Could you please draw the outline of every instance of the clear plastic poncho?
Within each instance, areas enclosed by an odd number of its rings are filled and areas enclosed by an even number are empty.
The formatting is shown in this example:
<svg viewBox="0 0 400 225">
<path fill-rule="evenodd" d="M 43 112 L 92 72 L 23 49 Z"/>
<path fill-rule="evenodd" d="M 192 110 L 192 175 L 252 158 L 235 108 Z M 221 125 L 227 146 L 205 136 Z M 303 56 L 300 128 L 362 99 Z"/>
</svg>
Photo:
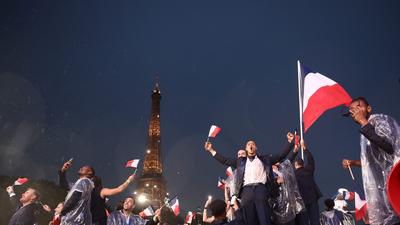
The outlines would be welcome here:
<svg viewBox="0 0 400 225">
<path fill-rule="evenodd" d="M 236 177 L 237 169 L 235 169 L 231 175 L 225 179 L 225 186 L 229 188 L 229 196 L 227 196 L 231 198 L 236 192 Z"/>
<path fill-rule="evenodd" d="M 298 213 L 305 209 L 304 203 L 299 191 L 294 171 L 291 162 L 288 160 L 284 160 L 279 166 L 279 172 L 282 176 L 284 181 L 280 187 L 280 194 L 277 198 L 273 198 L 269 200 L 270 205 L 274 216 L 274 222 L 279 224 L 283 224 L 293 220 Z"/>
<path fill-rule="evenodd" d="M 125 216 L 121 209 L 112 213 L 111 213 L 107 220 L 107 225 L 127 225 L 125 224 L 134 225 L 144 225 L 146 224 L 148 220 L 144 219 L 137 215 L 133 215 L 133 214 L 127 217 L 128 216 Z"/>
<path fill-rule="evenodd" d="M 94 186 L 93 182 L 88 178 L 81 178 L 77 180 L 68 193 L 66 197 L 65 202 L 67 202 L 75 191 L 82 192 L 81 198 L 78 202 L 76 206 L 70 211 L 66 213 L 66 215 L 61 218 L 61 225 L 92 225 L 92 216 L 90 211 L 90 207 L 91 193 Z"/>
<path fill-rule="evenodd" d="M 392 118 L 386 115 L 380 114 L 375 114 L 370 116 L 369 121 L 375 128 L 376 134 L 388 140 L 392 145 L 394 149 L 394 153 L 390 155 L 385 152 L 381 149 L 373 147 L 368 139 L 362 135 L 360 143 L 361 147 L 361 157 L 363 183 L 367 204 L 369 220 L 370 224 L 375 225 L 390 225 L 400 221 L 393 210 L 388 200 L 386 192 L 386 180 L 393 166 L 400 158 L 400 129 L 396 121 Z"/>
</svg>

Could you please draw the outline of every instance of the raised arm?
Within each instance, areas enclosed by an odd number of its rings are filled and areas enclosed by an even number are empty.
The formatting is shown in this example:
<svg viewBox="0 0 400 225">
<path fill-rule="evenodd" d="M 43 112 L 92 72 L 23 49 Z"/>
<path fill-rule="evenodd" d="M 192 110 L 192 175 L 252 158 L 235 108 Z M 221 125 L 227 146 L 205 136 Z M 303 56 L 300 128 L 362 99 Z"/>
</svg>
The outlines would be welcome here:
<svg viewBox="0 0 400 225">
<path fill-rule="evenodd" d="M 389 141 L 389 140 L 384 137 L 380 136 L 376 133 L 375 127 L 369 123 L 361 127 L 360 132 L 362 134 L 371 142 L 376 145 L 381 149 L 387 153 L 389 154 L 393 154 L 394 150 L 393 146 Z"/>
<path fill-rule="evenodd" d="M 214 222 L 215 219 L 214 216 L 209 217 L 208 214 L 208 207 L 210 204 L 212 200 L 212 198 L 208 198 L 208 199 L 205 204 L 203 212 L 203 222 L 207 223 L 211 223 Z"/>
<path fill-rule="evenodd" d="M 228 166 L 232 166 L 230 167 L 236 168 L 237 164 L 237 159 L 235 158 L 227 158 L 219 154 L 212 148 L 212 144 L 210 142 L 206 142 L 204 147 L 206 151 L 210 152 L 211 155 L 218 161 L 222 164 Z"/>
<path fill-rule="evenodd" d="M 288 132 L 287 135 L 287 142 L 284 147 L 281 151 L 280 153 L 273 155 L 270 156 L 270 160 L 271 164 L 275 164 L 284 160 L 294 146 L 294 136 L 292 133 Z"/>
<path fill-rule="evenodd" d="M 124 191 L 134 179 L 134 174 L 130 176 L 129 176 L 127 180 L 123 183 L 117 187 L 115 188 L 102 188 L 100 195 L 103 199 L 109 196 L 115 195 L 120 193 Z"/>
<path fill-rule="evenodd" d="M 11 204 L 15 211 L 16 211 L 21 207 L 21 203 L 19 202 L 17 197 L 14 191 L 13 186 L 8 186 L 6 189 L 6 190 L 9 195 Z"/>
<path fill-rule="evenodd" d="M 69 168 L 70 168 L 72 164 L 72 160 L 69 160 L 63 164 L 63 166 L 58 172 L 59 186 L 64 189 L 67 190 L 69 190 L 69 187 L 68 182 L 66 177 L 66 173 Z"/>
</svg>

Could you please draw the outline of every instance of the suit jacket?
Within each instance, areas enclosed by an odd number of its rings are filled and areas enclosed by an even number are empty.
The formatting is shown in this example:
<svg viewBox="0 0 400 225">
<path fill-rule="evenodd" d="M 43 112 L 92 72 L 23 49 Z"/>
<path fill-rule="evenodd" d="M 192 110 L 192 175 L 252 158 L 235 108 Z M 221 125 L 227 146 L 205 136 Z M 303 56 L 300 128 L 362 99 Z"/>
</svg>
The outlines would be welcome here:
<svg viewBox="0 0 400 225">
<path fill-rule="evenodd" d="M 272 154 L 266 155 L 261 155 L 257 154 L 257 156 L 262 162 L 267 174 L 267 179 L 266 186 L 269 193 L 274 192 L 273 190 L 275 186 L 273 175 L 270 171 L 272 171 L 272 165 L 283 160 L 288 154 L 293 147 L 293 143 L 287 143 L 281 152 L 277 154 L 273 155 Z M 233 167 L 237 169 L 235 186 L 236 191 L 235 195 L 240 196 L 241 192 L 244 182 L 244 175 L 247 161 L 247 157 L 229 158 L 225 157 L 217 153 L 213 157 L 222 164 Z"/>
<path fill-rule="evenodd" d="M 36 217 L 39 212 L 38 205 L 34 203 L 32 203 L 22 207 L 21 206 L 20 202 L 18 200 L 16 195 L 15 195 L 10 198 L 11 203 L 16 207 L 16 211 L 11 218 L 9 222 L 9 225 L 33 225 L 35 222 Z"/>
<path fill-rule="evenodd" d="M 321 196 L 322 198 L 322 194 L 314 179 L 315 163 L 312 155 L 310 151 L 308 149 L 304 151 L 307 160 L 307 164 L 304 165 L 304 167 L 295 170 L 295 173 L 298 186 L 301 195 L 305 204 L 309 204 L 318 200 Z M 293 162 L 297 154 L 292 152 L 288 155 L 288 159 L 292 162 Z"/>
</svg>

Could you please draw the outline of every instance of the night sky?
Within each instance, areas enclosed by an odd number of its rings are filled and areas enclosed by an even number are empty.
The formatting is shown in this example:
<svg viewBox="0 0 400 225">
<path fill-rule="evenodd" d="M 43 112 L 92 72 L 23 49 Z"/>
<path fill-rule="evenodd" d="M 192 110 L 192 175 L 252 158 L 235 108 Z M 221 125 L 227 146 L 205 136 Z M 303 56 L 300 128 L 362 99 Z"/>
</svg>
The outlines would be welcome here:
<svg viewBox="0 0 400 225">
<path fill-rule="evenodd" d="M 157 73 L 162 94 L 161 113 L 162 155 L 168 190 L 172 195 L 179 194 L 182 209 L 192 209 L 203 204 L 209 194 L 223 198 L 222 192 L 217 187 L 217 178 L 225 174 L 225 167 L 216 162 L 203 148 L 210 125 L 217 124 L 223 129 L 213 142 L 215 149 L 225 155 L 234 157 L 237 150 L 243 148 L 247 139 L 252 138 L 257 142 L 260 153 L 276 153 L 283 147 L 287 132 L 298 128 L 297 60 L 341 84 L 352 97 L 365 96 L 371 103 L 375 112 L 382 112 L 400 120 L 400 1 L 291 1 L 177 0 L 71 1 L 9 1 L 0 2 L 0 174 L 56 181 L 57 169 L 72 156 L 75 162 L 69 173 L 69 180 L 74 181 L 79 167 L 85 164 L 93 165 L 107 187 L 117 186 L 127 178 L 132 171 L 124 167 L 127 160 L 144 157 L 151 102 L 150 96 Z M 351 175 L 340 166 L 342 158 L 358 159 L 360 153 L 358 126 L 349 119 L 340 116 L 340 107 L 326 113 L 310 128 L 305 138 L 316 160 L 316 179 L 325 197 L 331 197 L 339 187 L 352 187 Z M 354 169 L 357 180 L 361 185 L 360 169 Z M 112 199 L 117 201 L 127 195 L 129 191 Z M 134 184 L 128 190 L 132 193 Z"/>
</svg>

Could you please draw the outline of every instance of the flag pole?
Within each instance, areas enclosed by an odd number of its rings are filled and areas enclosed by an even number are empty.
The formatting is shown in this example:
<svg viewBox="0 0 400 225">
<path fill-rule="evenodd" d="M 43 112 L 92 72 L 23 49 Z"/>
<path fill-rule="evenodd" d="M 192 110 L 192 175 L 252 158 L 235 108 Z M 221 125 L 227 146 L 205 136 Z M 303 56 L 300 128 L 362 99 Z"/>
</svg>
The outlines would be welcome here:
<svg viewBox="0 0 400 225">
<path fill-rule="evenodd" d="M 351 176 L 353 180 L 355 180 L 352 170 L 350 165 L 349 164 L 348 168 Z"/>
<path fill-rule="evenodd" d="M 302 84 L 301 69 L 300 62 L 298 59 L 297 63 L 298 73 L 298 88 L 299 106 L 299 113 L 300 131 L 300 140 L 303 141 L 303 118 L 302 93 L 302 87 L 301 82 Z M 304 153 L 303 148 L 300 144 L 301 150 L 301 157 L 304 161 Z"/>
</svg>

